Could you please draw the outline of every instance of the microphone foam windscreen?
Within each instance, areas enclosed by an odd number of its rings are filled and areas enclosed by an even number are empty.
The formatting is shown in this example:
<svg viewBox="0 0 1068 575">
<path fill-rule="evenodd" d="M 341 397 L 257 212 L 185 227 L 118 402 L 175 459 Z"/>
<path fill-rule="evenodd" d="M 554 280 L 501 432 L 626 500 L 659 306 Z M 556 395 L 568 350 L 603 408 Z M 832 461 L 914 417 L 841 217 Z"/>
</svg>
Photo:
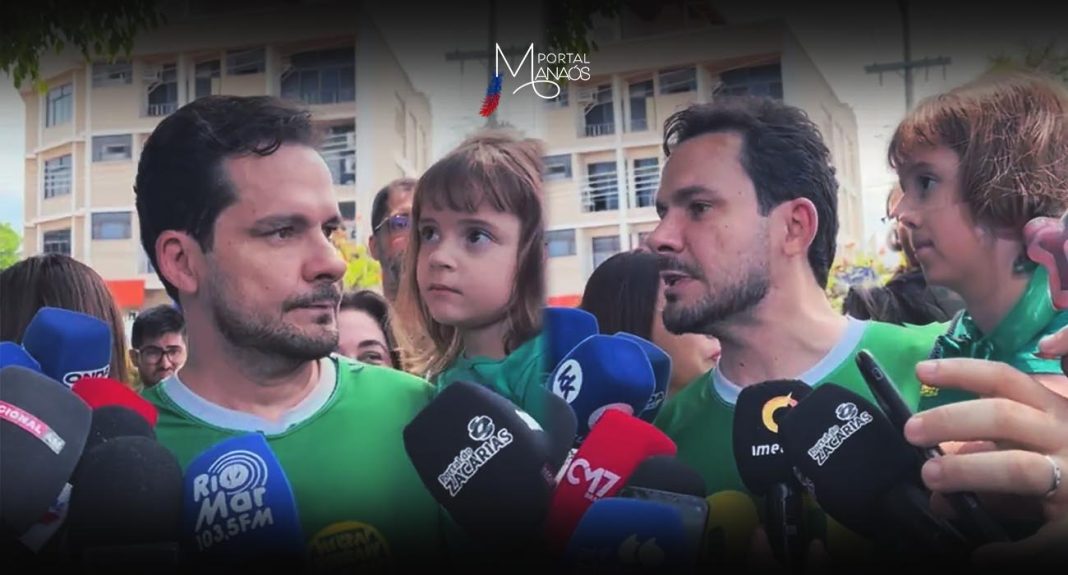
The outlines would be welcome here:
<svg viewBox="0 0 1068 575">
<path fill-rule="evenodd" d="M 75 487 L 72 492 L 67 519 L 67 537 L 69 546 L 78 554 L 92 547 L 117 547 L 179 542 L 182 504 L 182 471 L 174 455 L 159 443 L 149 438 L 131 436 L 115 438 L 86 453 L 72 481 Z"/>
<path fill-rule="evenodd" d="M 569 403 L 574 411 L 578 422 L 578 434 L 580 439 L 585 437 L 596 422 L 607 410 L 614 409 L 633 415 L 644 410 L 655 388 L 655 381 L 652 368 L 646 355 L 639 345 L 625 339 L 606 335 L 593 335 L 584 340 L 569 353 L 550 376 L 549 383 L 552 392 Z"/>
<path fill-rule="evenodd" d="M 547 350 L 547 369 L 554 369 L 565 356 L 577 345 L 589 336 L 599 333 L 598 323 L 595 316 L 584 310 L 576 308 L 560 307 L 546 307 L 543 311 L 543 328 Z"/>
<path fill-rule="evenodd" d="M 69 387 L 80 378 L 91 376 L 109 376 L 112 346 L 111 331 L 108 325 L 96 317 L 60 308 L 41 307 L 26 327 L 21 343 L 26 351 L 40 363 L 43 373 Z"/>
<path fill-rule="evenodd" d="M 643 420 L 652 422 L 658 413 L 665 399 L 670 382 L 672 370 L 672 364 L 670 356 L 663 350 L 652 342 L 627 332 L 617 332 L 613 337 L 619 337 L 635 343 L 644 351 L 653 371 L 655 384 L 654 390 L 644 409 L 637 415 Z"/>
<path fill-rule="evenodd" d="M 545 393 L 544 405 L 546 416 L 545 436 L 548 443 L 548 452 L 550 456 L 550 468 L 554 475 L 564 463 L 575 443 L 577 431 L 577 420 L 571 407 L 561 398 L 544 389 Z"/>
<path fill-rule="evenodd" d="M 582 518 L 568 544 L 566 558 L 576 568 L 586 572 L 616 573 L 621 572 L 647 572 L 656 573 L 669 572 L 682 568 L 693 561 L 683 523 L 678 511 L 670 505 L 646 500 L 617 498 L 606 498 L 594 502 Z"/>
<path fill-rule="evenodd" d="M 763 495 L 776 483 L 796 483 L 790 460 L 781 444 L 780 427 L 787 414 L 811 392 L 811 387 L 797 380 L 771 380 L 743 388 L 737 400 L 734 413 L 732 441 L 736 467 L 747 488 L 756 495 Z"/>
<path fill-rule="evenodd" d="M 45 375 L 20 366 L 10 366 L 0 370 L 0 443 L 2 450 L 0 457 L 0 514 L 2 525 L 19 536 L 35 523 L 57 498 L 82 455 L 91 421 L 91 410 L 85 403 L 66 388 Z"/>
<path fill-rule="evenodd" d="M 187 467 L 182 487 L 183 513 L 182 542 L 201 560 L 223 563 L 243 563 L 264 561 L 268 558 L 278 558 L 288 561 L 303 554 L 305 541 L 292 487 L 281 465 L 262 434 L 251 433 L 227 439 L 212 446 L 197 456 Z"/>
<path fill-rule="evenodd" d="M 119 437 L 145 437 L 155 441 L 156 437 L 153 429 L 141 415 L 123 406 L 115 405 L 108 405 L 93 409 L 90 428 L 84 451 L 86 454 L 97 446 Z"/>
<path fill-rule="evenodd" d="M 863 535 L 875 534 L 881 514 L 878 510 L 882 497 L 896 485 L 918 479 L 918 461 L 913 450 L 878 408 L 861 396 L 835 384 L 828 383 L 818 387 L 802 402 L 791 410 L 782 424 L 780 436 L 803 485 L 811 492 L 823 510 L 847 527 Z"/>
<path fill-rule="evenodd" d="M 110 378 L 90 377 L 85 377 L 74 383 L 71 389 L 94 409 L 104 406 L 112 405 L 125 407 L 142 416 L 153 428 L 156 424 L 158 419 L 158 412 L 152 404 L 137 394 L 134 390 L 118 381 Z"/>
<path fill-rule="evenodd" d="M 19 366 L 40 372 L 41 370 L 40 364 L 21 346 L 16 343 L 8 341 L 0 342 L 0 369 L 10 366 Z"/>
<path fill-rule="evenodd" d="M 698 472 L 691 467 L 681 462 L 674 455 L 658 455 L 647 458 L 641 462 L 631 475 L 626 486 L 640 487 L 704 498 L 706 494 L 706 484 Z"/>
<path fill-rule="evenodd" d="M 403 433 L 405 448 L 416 470 L 432 495 L 470 536 L 499 545 L 517 545 L 534 534 L 544 518 L 553 485 L 550 463 L 552 459 L 542 428 L 534 419 L 504 398 L 479 385 L 460 381 L 449 385 L 406 426 Z"/>
</svg>

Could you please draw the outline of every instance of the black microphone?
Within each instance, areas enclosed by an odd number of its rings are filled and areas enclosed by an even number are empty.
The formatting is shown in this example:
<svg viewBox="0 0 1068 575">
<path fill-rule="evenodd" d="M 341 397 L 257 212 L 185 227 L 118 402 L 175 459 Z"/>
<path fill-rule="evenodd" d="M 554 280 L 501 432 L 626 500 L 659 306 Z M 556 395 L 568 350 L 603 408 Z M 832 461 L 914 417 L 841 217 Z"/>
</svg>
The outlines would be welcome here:
<svg viewBox="0 0 1068 575">
<path fill-rule="evenodd" d="M 572 408 L 565 400 L 546 389 L 543 389 L 544 397 L 545 427 L 543 437 L 547 443 L 546 447 L 550 457 L 549 464 L 554 475 L 563 465 L 567 459 L 576 440 L 578 425 L 576 416 Z"/>
<path fill-rule="evenodd" d="M 920 484 L 918 461 L 911 447 L 878 408 L 862 397 L 838 385 L 827 383 L 817 388 L 788 413 L 781 425 L 780 438 L 801 482 L 813 495 L 824 511 L 844 526 L 863 536 L 892 543 L 906 539 L 912 544 L 910 548 L 926 558 L 963 561 L 969 551 L 968 542 L 954 527 L 932 513 L 929 507 L 929 495 Z"/>
<path fill-rule="evenodd" d="M 651 489 L 703 498 L 707 496 L 707 489 L 705 481 L 696 470 L 680 461 L 673 455 L 657 455 L 649 457 L 642 461 L 626 481 L 626 487 L 633 487 Z"/>
<path fill-rule="evenodd" d="M 736 402 L 733 429 L 733 445 L 736 466 L 745 485 L 754 494 L 765 499 L 765 527 L 773 553 L 777 560 L 795 571 L 802 570 L 807 550 L 802 489 L 793 472 L 792 465 L 780 441 L 780 426 L 789 412 L 811 392 L 811 388 L 799 380 L 772 380 L 749 386 L 742 390 Z"/>
<path fill-rule="evenodd" d="M 176 565 L 179 559 L 179 548 L 182 513 L 182 469 L 173 454 L 156 441 L 145 437 L 128 436 L 115 438 L 99 445 L 85 454 L 72 480 L 74 485 L 65 526 L 67 549 L 82 566 L 102 569 Z"/>
<path fill-rule="evenodd" d="M 119 437 L 136 436 L 155 440 L 156 436 L 150 423 L 141 415 L 129 408 L 117 405 L 109 405 L 93 409 L 89 432 L 84 451 L 88 453 L 97 446 Z"/>
<path fill-rule="evenodd" d="M 862 350 L 855 356 L 859 370 L 880 407 L 897 430 L 904 436 L 904 426 L 912 414 L 897 388 L 872 355 L 866 350 Z M 943 494 L 959 515 L 958 524 L 966 533 L 970 540 L 978 544 L 1009 541 L 1006 531 L 985 511 L 974 492 L 958 492 Z M 944 454 L 940 447 L 936 445 L 928 448 L 916 448 L 920 457 L 924 460 L 940 457 Z"/>
</svg>

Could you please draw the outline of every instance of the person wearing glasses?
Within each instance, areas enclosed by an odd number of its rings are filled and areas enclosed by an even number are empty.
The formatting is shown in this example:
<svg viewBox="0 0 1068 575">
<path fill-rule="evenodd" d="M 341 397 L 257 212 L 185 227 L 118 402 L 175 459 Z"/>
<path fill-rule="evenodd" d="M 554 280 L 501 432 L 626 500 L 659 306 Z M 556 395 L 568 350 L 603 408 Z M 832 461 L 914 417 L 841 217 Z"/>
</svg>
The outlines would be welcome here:
<svg viewBox="0 0 1068 575">
<path fill-rule="evenodd" d="M 181 312 L 169 305 L 160 305 L 142 311 L 137 317 L 132 325 L 130 359 L 137 368 L 142 385 L 148 389 L 178 371 L 185 363 L 187 352 L 185 322 Z"/>
<path fill-rule="evenodd" d="M 413 194 L 417 181 L 411 178 L 400 178 L 389 183 L 378 192 L 373 201 L 371 218 L 372 233 L 368 240 L 368 244 L 371 255 L 381 263 L 383 292 L 389 302 L 395 302 L 400 282 L 400 275 L 403 264 L 403 254 L 407 247 Z"/>
<path fill-rule="evenodd" d="M 907 228 L 915 254 L 929 284 L 951 289 L 962 297 L 966 308 L 937 339 L 931 355 L 936 358 L 966 357 L 1007 363 L 1053 389 L 1068 390 L 1068 381 L 1061 370 L 1059 358 L 1042 357 L 1037 346 L 1040 339 L 1068 325 L 1068 311 L 1057 311 L 1051 304 L 1048 272 L 1026 257 L 1024 227 L 1033 217 L 1059 217 L 1068 205 L 1068 94 L 1055 80 L 1033 72 L 1016 71 L 992 74 L 943 94 L 923 100 L 897 127 L 888 151 L 889 163 L 897 171 L 904 194 L 890 215 Z M 972 393 L 960 390 L 945 390 L 924 396 L 921 409 L 976 397 Z"/>
</svg>

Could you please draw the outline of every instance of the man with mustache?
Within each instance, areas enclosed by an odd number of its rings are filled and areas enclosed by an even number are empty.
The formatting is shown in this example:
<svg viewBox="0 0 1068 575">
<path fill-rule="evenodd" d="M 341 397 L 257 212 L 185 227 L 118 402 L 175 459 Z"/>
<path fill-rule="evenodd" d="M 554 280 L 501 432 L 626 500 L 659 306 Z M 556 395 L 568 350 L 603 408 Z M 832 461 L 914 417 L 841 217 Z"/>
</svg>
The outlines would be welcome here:
<svg viewBox="0 0 1068 575">
<path fill-rule="evenodd" d="M 162 121 L 146 142 L 139 163 L 135 191 L 143 245 L 169 295 L 179 303 L 186 320 L 189 358 L 183 369 L 144 393 L 160 412 L 156 435 L 185 465 L 210 446 L 228 438 L 249 433 L 263 433 L 292 485 L 305 539 L 326 536 L 358 521 L 363 533 L 375 533 L 389 556 L 369 558 L 377 564 L 435 559 L 439 548 L 439 508 L 406 456 L 401 429 L 429 402 L 433 390 L 427 382 L 407 374 L 331 355 L 338 342 L 338 309 L 345 264 L 329 237 L 342 225 L 329 169 L 317 150 L 318 136 L 309 112 L 270 97 L 209 96 L 188 104 Z"/>
<path fill-rule="evenodd" d="M 772 99 L 718 99 L 712 103 L 694 105 L 669 117 L 665 129 L 665 165 L 656 201 L 660 222 L 647 243 L 660 258 L 666 300 L 663 321 L 670 332 L 708 334 L 720 339 L 722 350 L 719 364 L 666 402 L 655 422 L 678 444 L 678 458 L 701 472 L 710 494 L 726 490 L 746 491 L 733 460 L 732 437 L 735 400 L 744 387 L 768 380 L 798 379 L 814 387 L 831 381 L 872 399 L 853 358 L 858 350 L 868 349 L 882 364 L 913 410 L 918 406 L 920 387 L 913 368 L 926 357 L 938 332 L 844 317 L 834 310 L 824 292 L 837 245 L 837 184 L 828 149 L 805 112 Z"/>
</svg>

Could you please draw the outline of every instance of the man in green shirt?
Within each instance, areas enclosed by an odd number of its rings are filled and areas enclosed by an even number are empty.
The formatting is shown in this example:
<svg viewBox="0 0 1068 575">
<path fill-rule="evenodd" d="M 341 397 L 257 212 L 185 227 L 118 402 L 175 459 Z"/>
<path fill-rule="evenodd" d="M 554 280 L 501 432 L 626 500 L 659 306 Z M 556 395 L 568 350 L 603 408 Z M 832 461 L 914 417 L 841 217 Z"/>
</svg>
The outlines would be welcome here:
<svg viewBox="0 0 1068 575">
<path fill-rule="evenodd" d="M 344 264 L 329 236 L 342 225 L 329 169 L 316 150 L 317 138 L 309 113 L 269 97 L 210 96 L 188 104 L 161 122 L 144 145 L 135 182 L 142 244 L 169 295 L 180 304 L 187 323 L 188 361 L 182 369 L 145 394 L 161 412 L 156 435 L 186 465 L 199 453 L 229 437 L 254 432 L 263 433 L 292 486 L 309 557 L 316 566 L 396 566 L 403 561 L 421 563 L 441 558 L 440 509 L 424 486 L 404 451 L 402 429 L 432 397 L 432 386 L 419 378 L 330 355 L 338 340 L 337 315 Z"/>
<path fill-rule="evenodd" d="M 814 125 L 800 110 L 770 99 L 722 99 L 709 104 L 694 105 L 668 118 L 665 131 L 665 164 L 656 204 L 661 220 L 647 242 L 660 257 L 666 300 L 663 323 L 673 333 L 703 333 L 719 338 L 723 352 L 717 367 L 668 400 L 655 423 L 677 442 L 679 457 L 703 475 L 710 494 L 730 490 L 745 491 L 734 462 L 732 443 L 734 403 L 742 388 L 767 380 L 797 379 L 814 386 L 832 381 L 872 400 L 854 361 L 855 352 L 866 347 L 888 371 L 911 408 L 918 406 L 920 385 L 915 376 L 914 365 L 926 357 L 938 332 L 850 319 L 833 310 L 824 292 L 835 251 L 837 231 L 837 185 L 828 150 Z M 842 552 L 843 540 L 822 536 L 832 557 Z"/>
</svg>

